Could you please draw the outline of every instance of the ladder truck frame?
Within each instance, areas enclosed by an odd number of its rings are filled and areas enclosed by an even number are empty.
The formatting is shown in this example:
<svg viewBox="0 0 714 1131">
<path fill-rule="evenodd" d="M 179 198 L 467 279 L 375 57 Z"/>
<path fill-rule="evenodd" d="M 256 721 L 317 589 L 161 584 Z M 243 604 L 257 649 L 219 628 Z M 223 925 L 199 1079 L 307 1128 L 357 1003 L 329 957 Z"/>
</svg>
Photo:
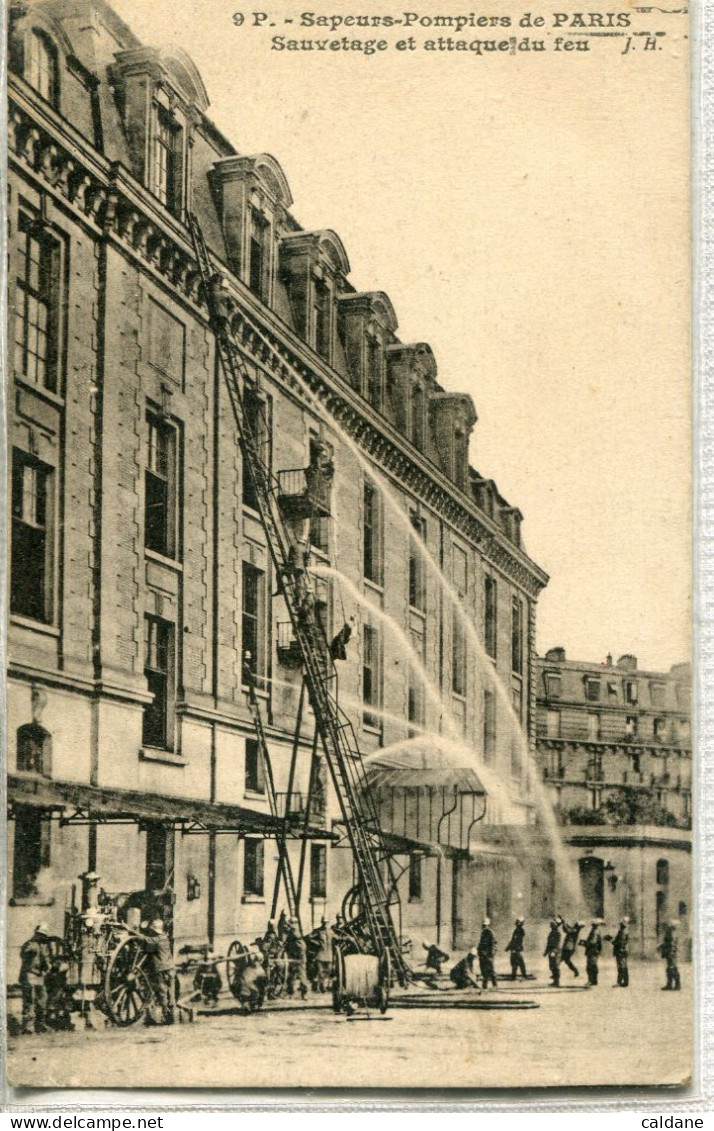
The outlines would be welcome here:
<svg viewBox="0 0 714 1131">
<path fill-rule="evenodd" d="M 239 439 L 245 471 L 249 474 L 268 547 L 299 649 L 304 681 L 352 852 L 358 883 L 348 897 L 355 912 L 343 929 L 348 951 L 377 956 L 381 980 L 394 978 L 405 986 L 411 975 L 391 913 L 399 898 L 388 847 L 379 822 L 378 812 L 365 777 L 362 757 L 351 721 L 337 703 L 337 675 L 324 633 L 315 616 L 313 592 L 299 546 L 292 538 L 280 508 L 278 486 L 263 461 L 259 437 L 254 435 L 244 410 L 244 390 L 255 387 L 255 380 L 245 361 L 261 369 L 274 348 L 264 345 L 265 356 L 256 358 L 231 334 L 221 295 L 223 272 L 214 270 L 197 216 L 190 212 L 188 222 L 213 332 Z M 344 947 L 337 941 L 340 962 L 344 964 Z M 259 739 L 262 727 L 258 710 Z"/>
</svg>

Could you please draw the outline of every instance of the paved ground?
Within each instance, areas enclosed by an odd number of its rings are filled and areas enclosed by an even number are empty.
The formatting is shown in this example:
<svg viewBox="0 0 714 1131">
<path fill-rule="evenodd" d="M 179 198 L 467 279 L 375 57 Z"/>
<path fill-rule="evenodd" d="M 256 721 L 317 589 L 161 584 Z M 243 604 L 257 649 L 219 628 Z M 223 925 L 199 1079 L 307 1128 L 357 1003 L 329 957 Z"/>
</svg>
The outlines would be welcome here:
<svg viewBox="0 0 714 1131">
<path fill-rule="evenodd" d="M 304 1006 L 270 1007 L 249 1018 L 227 1010 L 213 1016 L 201 1015 L 194 1025 L 102 1030 L 10 1039 L 7 1076 L 14 1086 L 97 1087 L 286 1087 L 311 1086 L 384 1087 L 469 1087 L 579 1085 L 683 1084 L 690 1073 L 692 1033 L 691 967 L 683 967 L 683 992 L 661 993 L 661 964 L 633 964 L 630 989 L 613 988 L 610 961 L 602 965 L 601 985 L 588 991 L 579 982 L 565 981 L 562 990 L 549 989 L 543 980 L 514 986 L 504 981 L 497 990 L 474 996 L 437 992 L 423 1005 L 424 994 L 403 998 L 396 994 L 387 1017 L 359 1015 L 352 1019 L 334 1014 L 327 998 L 315 998 Z M 539 1005 L 529 1009 L 482 1008 L 525 1000 Z"/>
</svg>

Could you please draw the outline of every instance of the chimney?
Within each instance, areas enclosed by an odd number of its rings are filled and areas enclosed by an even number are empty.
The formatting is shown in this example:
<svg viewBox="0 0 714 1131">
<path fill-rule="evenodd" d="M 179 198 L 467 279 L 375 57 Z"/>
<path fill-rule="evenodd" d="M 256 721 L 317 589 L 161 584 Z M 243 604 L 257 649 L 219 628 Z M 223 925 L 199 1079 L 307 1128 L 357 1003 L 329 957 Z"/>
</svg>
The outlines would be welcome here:
<svg viewBox="0 0 714 1131">
<path fill-rule="evenodd" d="M 566 652 L 564 648 L 559 646 L 560 647 L 554 647 L 547 651 L 545 657 L 546 661 L 554 663 L 564 663 L 566 660 Z"/>
<path fill-rule="evenodd" d="M 628 671 L 633 671 L 637 670 L 637 656 L 630 654 L 625 654 L 620 656 L 617 662 L 617 666 Z"/>
<path fill-rule="evenodd" d="M 612 667 L 613 663 L 613 657 L 612 655 L 609 651 L 606 657 L 606 666 L 608 667 Z"/>
</svg>

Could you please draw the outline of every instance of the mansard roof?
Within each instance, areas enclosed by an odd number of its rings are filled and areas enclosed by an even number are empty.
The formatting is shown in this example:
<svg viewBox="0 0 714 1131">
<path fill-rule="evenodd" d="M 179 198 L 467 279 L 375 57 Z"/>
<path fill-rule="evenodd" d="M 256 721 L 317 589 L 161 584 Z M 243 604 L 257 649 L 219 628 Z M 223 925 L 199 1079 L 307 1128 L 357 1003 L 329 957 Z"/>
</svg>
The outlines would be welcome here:
<svg viewBox="0 0 714 1131">
<path fill-rule="evenodd" d="M 283 237 L 282 242 L 285 247 L 299 249 L 308 247 L 321 250 L 328 258 L 334 270 L 346 276 L 350 273 L 351 269 L 345 248 L 339 236 L 331 229 L 310 232 L 296 231 Z"/>
</svg>

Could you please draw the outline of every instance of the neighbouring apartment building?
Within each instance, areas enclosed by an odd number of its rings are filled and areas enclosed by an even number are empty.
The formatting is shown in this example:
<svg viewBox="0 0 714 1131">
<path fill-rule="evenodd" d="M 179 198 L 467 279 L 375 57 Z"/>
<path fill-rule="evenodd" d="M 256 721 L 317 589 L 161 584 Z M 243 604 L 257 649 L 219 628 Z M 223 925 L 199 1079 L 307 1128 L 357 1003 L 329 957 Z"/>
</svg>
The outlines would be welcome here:
<svg viewBox="0 0 714 1131">
<path fill-rule="evenodd" d="M 631 936 L 639 953 L 652 956 L 668 919 L 679 918 L 685 936 L 691 932 L 691 823 L 692 809 L 691 666 L 687 663 L 676 664 L 666 673 L 641 670 L 634 655 L 622 655 L 615 664 L 610 654 L 603 663 L 567 659 L 565 649 L 557 647 L 535 661 L 538 758 L 544 782 L 561 823 L 564 841 L 579 874 L 585 910 L 612 922 L 625 913 L 632 919 Z"/>
<path fill-rule="evenodd" d="M 271 811 L 244 684 L 244 657 L 250 652 L 280 801 L 284 804 L 293 749 L 297 750 L 289 824 L 303 831 L 291 842 L 305 928 L 335 914 L 354 877 L 332 786 L 305 812 L 310 777 L 325 781 L 309 706 L 300 713 L 301 668 L 237 439 L 186 222 L 189 209 L 198 216 L 231 305 L 231 331 L 250 356 L 254 384 L 245 404 L 292 521 L 301 522 L 326 638 L 348 623 L 353 631 L 340 669 L 339 700 L 355 727 L 395 856 L 405 935 L 439 937 L 449 946 L 470 943 L 481 915 L 550 914 L 553 895 L 511 832 L 535 826 L 534 779 L 519 733 L 535 745 L 534 633 L 537 597 L 548 579 L 522 547 L 520 512 L 468 464 L 476 413 L 471 398 L 443 389 L 429 345 L 401 342 L 388 295 L 355 290 L 345 249 L 335 232 L 300 229 L 285 174 L 273 156 L 240 154 L 207 117 L 208 97 L 194 63 L 181 50 L 143 46 L 103 0 L 11 4 L 9 37 L 10 483 L 11 510 L 9 659 L 10 943 L 13 953 L 41 918 L 59 935 L 81 873 L 98 872 L 106 892 L 161 892 L 176 942 L 254 938 L 267 925 L 284 813 Z M 320 514 L 303 509 L 309 469 L 317 449 L 329 450 L 335 478 Z M 445 590 L 409 532 L 415 532 L 451 587 Z M 460 609 L 470 618 L 487 658 L 478 660 Z M 438 741 L 428 750 L 429 733 L 463 753 L 455 761 Z"/>
</svg>

